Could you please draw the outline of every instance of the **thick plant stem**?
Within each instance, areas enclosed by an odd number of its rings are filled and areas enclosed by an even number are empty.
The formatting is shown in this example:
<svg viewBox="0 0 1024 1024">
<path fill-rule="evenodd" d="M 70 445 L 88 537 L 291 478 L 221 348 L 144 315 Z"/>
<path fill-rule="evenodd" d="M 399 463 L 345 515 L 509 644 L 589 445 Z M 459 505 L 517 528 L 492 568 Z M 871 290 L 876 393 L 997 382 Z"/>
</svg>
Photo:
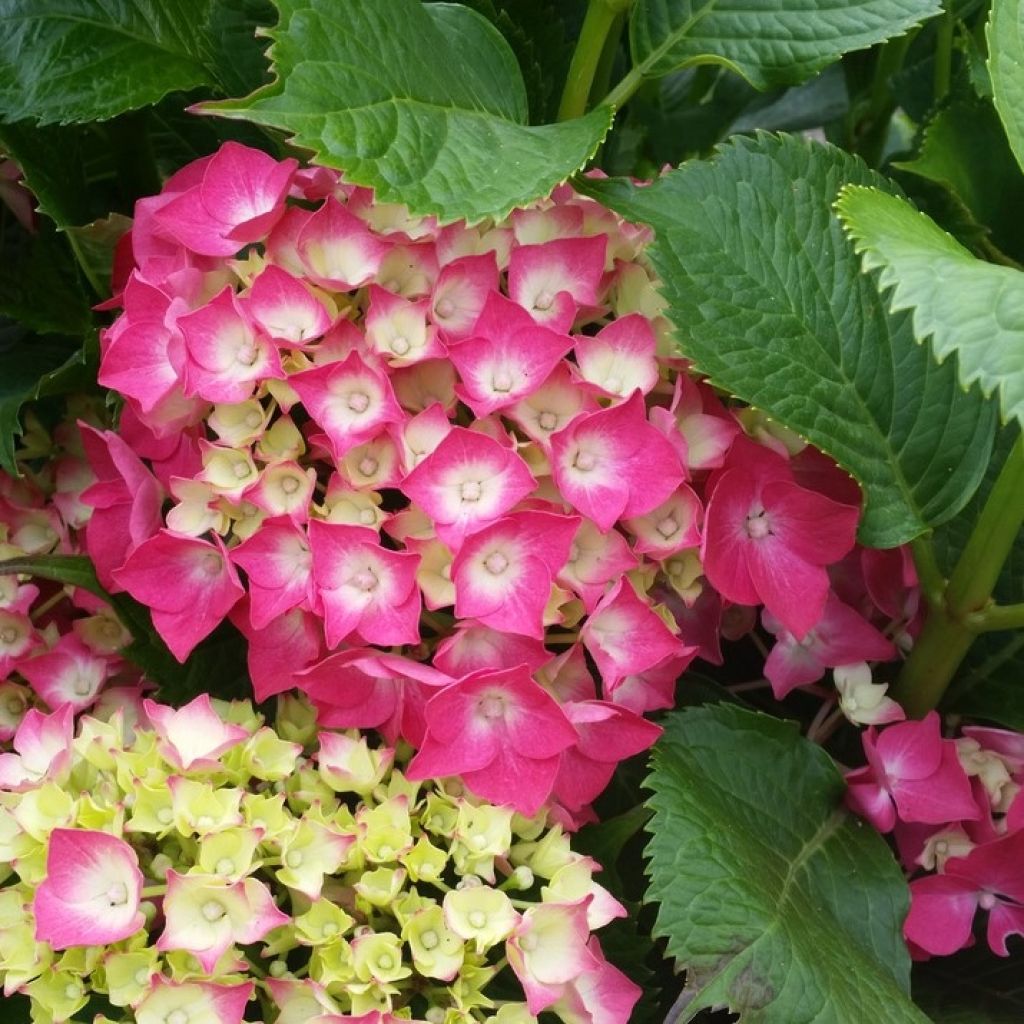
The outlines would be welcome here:
<svg viewBox="0 0 1024 1024">
<path fill-rule="evenodd" d="M 987 615 L 998 617 L 996 610 L 985 612 L 996 582 L 1024 521 L 1024 438 L 1022 434 L 1012 449 L 989 495 L 963 552 L 949 580 L 941 606 L 933 608 L 912 652 L 904 666 L 893 693 L 910 715 L 920 717 L 937 705 L 979 630 L 986 628 Z"/>
<path fill-rule="evenodd" d="M 939 17 L 937 25 L 935 54 L 934 59 L 934 99 L 936 103 L 941 102 L 949 92 L 951 80 L 952 50 L 955 23 L 953 13 L 947 0 L 944 12 Z"/>
<path fill-rule="evenodd" d="M 571 62 L 558 113 L 558 120 L 563 121 L 581 116 L 585 113 L 596 73 L 608 38 L 617 21 L 624 4 L 615 0 L 589 0 L 586 14 Z"/>
</svg>

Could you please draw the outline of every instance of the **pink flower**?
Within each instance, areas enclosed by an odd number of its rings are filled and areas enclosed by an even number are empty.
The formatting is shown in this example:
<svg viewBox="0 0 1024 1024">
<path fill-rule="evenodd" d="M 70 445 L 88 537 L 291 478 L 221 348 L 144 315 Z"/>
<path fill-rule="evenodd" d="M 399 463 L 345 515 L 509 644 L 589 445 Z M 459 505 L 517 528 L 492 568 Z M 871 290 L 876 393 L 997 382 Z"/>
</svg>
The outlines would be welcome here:
<svg viewBox="0 0 1024 1024">
<path fill-rule="evenodd" d="M 351 291 L 368 282 L 377 271 L 390 245 L 378 236 L 358 217 L 345 208 L 333 197 L 328 197 L 322 206 L 311 215 L 299 231 L 295 243 L 297 252 L 311 279 L 321 286 L 334 291 Z"/>
<path fill-rule="evenodd" d="M 373 437 L 388 424 L 400 422 L 403 417 L 387 377 L 380 371 L 371 367 L 354 350 L 344 359 L 290 376 L 287 382 L 298 394 L 308 412 L 329 438 L 335 458 L 340 460 L 351 449 Z"/>
<path fill-rule="evenodd" d="M 520 245 L 513 249 L 509 265 L 509 295 L 538 322 L 560 332 L 569 331 L 580 305 L 594 306 L 599 300 L 599 288 L 605 267 L 607 239 L 602 234 L 583 237 L 557 239 L 536 245 Z"/>
<path fill-rule="evenodd" d="M 221 540 L 215 533 L 213 543 L 195 538 L 181 536 L 164 529 L 135 549 L 122 567 L 114 572 L 114 578 L 121 587 L 152 610 L 153 624 L 179 662 L 183 663 L 197 644 L 214 630 L 245 592 Z"/>
<path fill-rule="evenodd" d="M 778 637 L 765 663 L 764 673 L 771 683 L 774 697 L 780 701 L 794 688 L 815 682 L 823 676 L 826 668 L 864 661 L 889 660 L 896 656 L 895 648 L 878 630 L 830 592 L 821 617 L 799 641 L 768 610 L 761 614 L 765 627 Z"/>
<path fill-rule="evenodd" d="M 249 294 L 241 303 L 250 320 L 279 345 L 290 347 L 303 347 L 325 334 L 331 326 L 331 319 L 326 308 L 301 281 L 277 266 L 271 264 L 265 267 L 253 281 Z"/>
<path fill-rule="evenodd" d="M 565 985 L 558 1001 L 554 1004 L 553 1009 L 562 1019 L 581 1024 L 629 1024 L 633 1009 L 643 991 L 624 974 L 606 960 L 596 937 L 591 937 L 589 944 L 589 949 L 596 963 L 595 967 L 580 974 Z"/>
<path fill-rule="evenodd" d="M 185 705 L 177 709 L 148 700 L 143 700 L 143 708 L 159 738 L 159 752 L 174 766 L 187 771 L 194 768 L 202 770 L 216 767 L 219 756 L 249 737 L 244 727 L 225 723 L 213 708 L 208 694 L 201 694 Z"/>
<path fill-rule="evenodd" d="M 0 753 L 0 789 L 17 792 L 37 787 L 44 779 L 57 782 L 62 779 L 70 766 L 71 746 L 73 735 L 73 709 L 70 704 L 65 704 L 49 715 L 32 708 L 27 711 L 18 726 L 13 739 L 14 753 Z"/>
<path fill-rule="evenodd" d="M 320 618 L 309 611 L 296 607 L 273 619 L 261 628 L 255 628 L 251 623 L 247 598 L 235 606 L 230 614 L 231 621 L 247 639 L 247 666 L 257 701 L 263 701 L 276 694 L 284 692 L 298 685 L 293 676 L 315 662 L 323 653 L 323 628 Z"/>
<path fill-rule="evenodd" d="M 556 701 L 531 678 L 525 666 L 505 670 L 476 672 L 439 691 L 427 704 L 425 713 L 427 732 L 422 746 L 408 766 L 407 778 L 420 780 L 458 774 L 475 794 L 492 802 L 509 804 L 525 815 L 534 815 L 549 797 L 557 772 L 561 753 L 576 742 L 578 734 Z"/>
<path fill-rule="evenodd" d="M 825 608 L 830 583 L 824 567 L 840 559 L 853 548 L 859 510 L 796 485 L 784 459 L 751 443 L 731 450 L 740 453 L 719 475 L 706 510 L 702 557 L 706 578 L 728 600 L 747 605 L 763 604 L 794 637 L 801 638 L 819 620 Z"/>
<path fill-rule="evenodd" d="M 524 460 L 509 447 L 477 431 L 453 426 L 437 445 L 406 477 L 401 489 L 432 518 L 438 537 L 452 548 L 457 549 L 465 537 L 493 523 L 534 490 L 536 482 Z"/>
<path fill-rule="evenodd" d="M 911 908 L 904 927 L 905 937 L 916 946 L 932 955 L 948 955 L 971 944 L 973 919 L 978 908 L 988 911 L 987 937 L 990 948 L 999 956 L 1009 956 L 1006 940 L 1011 935 L 1024 935 L 1024 873 L 1020 870 L 1024 860 L 1024 831 L 1018 831 L 975 847 L 967 856 L 947 859 L 942 873 L 918 879 L 911 883 Z"/>
<path fill-rule="evenodd" d="M 179 1019 L 201 1021 L 205 1024 L 242 1024 L 246 1007 L 253 995 L 255 985 L 251 982 L 228 985 L 202 981 L 174 982 L 158 974 L 146 995 L 132 1010 L 137 1024 L 162 1024 Z M 173 1015 L 187 1014 L 183 1019 Z"/>
<path fill-rule="evenodd" d="M 265 236 L 285 211 L 284 202 L 298 164 L 294 158 L 279 162 L 261 151 L 233 142 L 226 142 L 204 165 L 200 182 L 183 190 L 157 212 L 156 219 L 162 229 L 193 252 L 211 256 L 232 256 L 243 246 Z"/>
<path fill-rule="evenodd" d="M 542 639 L 545 609 L 550 596 L 553 579 L 566 563 L 573 537 L 579 525 L 579 518 L 538 511 L 514 512 L 466 539 L 452 563 L 451 575 L 455 588 L 455 613 L 460 619 L 472 618 L 499 631 L 518 633 Z"/>
<path fill-rule="evenodd" d="M 168 889 L 163 901 L 165 927 L 157 943 L 159 951 L 183 950 L 195 956 L 206 974 L 212 973 L 219 959 L 236 942 L 243 945 L 258 942 L 272 929 L 290 923 L 291 918 L 276 907 L 271 894 L 265 884 L 251 877 L 231 883 L 218 875 L 182 874 L 170 869 L 167 873 Z"/>
<path fill-rule="evenodd" d="M 644 394 L 650 392 L 659 381 L 659 369 L 656 354 L 656 339 L 648 319 L 640 314 L 630 314 L 613 321 L 601 329 L 595 336 L 578 335 L 574 349 L 580 378 L 612 398 L 625 398 L 638 389 Z"/>
<path fill-rule="evenodd" d="M 903 821 L 939 824 L 981 818 L 981 811 L 972 796 L 970 782 L 958 759 L 955 742 L 941 738 L 939 714 L 931 711 L 923 720 L 902 722 L 888 726 L 880 735 L 874 727 L 868 727 L 862 738 L 869 765 L 846 773 L 847 786 L 846 803 L 853 811 L 866 818 L 881 832 L 891 831 L 898 817 Z"/>
<path fill-rule="evenodd" d="M 36 940 L 48 942 L 55 950 L 75 946 L 101 946 L 128 938 L 143 926 L 145 919 L 139 908 L 143 879 L 134 850 L 124 840 L 100 831 L 55 828 L 49 835 L 45 879 L 36 890 L 33 907 L 36 923 Z"/>
<path fill-rule="evenodd" d="M 448 263 L 441 271 L 436 281 L 431 299 L 431 319 L 442 331 L 449 342 L 457 341 L 470 336 L 483 308 L 488 295 L 498 290 L 498 267 L 493 251 L 479 255 L 465 256 Z"/>
<path fill-rule="evenodd" d="M 580 631 L 581 640 L 597 665 L 605 688 L 614 689 L 622 678 L 643 672 L 671 657 L 677 657 L 687 652 L 684 643 L 673 634 L 662 618 L 639 596 L 628 578 L 619 579 L 599 603 Z"/>
<path fill-rule="evenodd" d="M 19 665 L 18 670 L 49 706 L 55 708 L 68 703 L 77 713 L 94 703 L 103 684 L 116 667 L 116 661 L 94 652 L 72 633 L 63 635 L 51 650 L 26 660 Z"/>
<path fill-rule="evenodd" d="M 552 470 L 556 484 L 566 500 L 606 532 L 620 517 L 641 516 L 656 508 L 682 484 L 683 475 L 677 454 L 667 440 L 647 422 L 642 395 L 636 390 L 626 402 L 607 409 L 578 415 L 567 427 L 552 436 Z"/>
<path fill-rule="evenodd" d="M 479 418 L 512 405 L 525 397 L 544 382 L 571 346 L 572 338 L 539 325 L 518 305 L 496 292 L 491 292 L 470 337 L 449 347 L 449 356 L 456 367 L 462 382 L 455 390 Z"/>
<path fill-rule="evenodd" d="M 274 619 L 298 605 L 311 606 L 315 593 L 312 577 L 312 557 L 307 536 L 286 518 L 278 517 L 265 520 L 258 531 L 230 552 L 230 559 L 246 571 L 248 583 L 250 620 L 254 629 L 261 629 Z"/>
<path fill-rule="evenodd" d="M 332 648 L 355 632 L 366 643 L 386 645 L 418 642 L 421 598 L 416 582 L 417 554 L 393 551 L 382 547 L 375 531 L 361 527 L 327 523 L 314 519 L 309 528 L 313 562 L 313 574 L 319 601 L 323 608 L 327 645 Z"/>
</svg>

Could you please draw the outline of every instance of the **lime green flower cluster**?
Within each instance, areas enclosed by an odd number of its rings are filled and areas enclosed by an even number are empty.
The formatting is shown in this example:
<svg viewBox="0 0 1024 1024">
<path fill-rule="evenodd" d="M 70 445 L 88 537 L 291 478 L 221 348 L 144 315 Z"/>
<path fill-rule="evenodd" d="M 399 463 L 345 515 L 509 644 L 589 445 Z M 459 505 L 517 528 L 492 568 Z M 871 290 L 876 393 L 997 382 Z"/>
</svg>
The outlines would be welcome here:
<svg viewBox="0 0 1024 1024">
<path fill-rule="evenodd" d="M 33 715 L 14 742 L 20 783 L 0 792 L 0 974 L 6 995 L 26 993 L 36 1023 L 66 1021 L 98 993 L 121 1014 L 111 1018 L 148 1024 L 236 1024 L 259 1011 L 266 1022 L 373 1020 L 523 1024 L 546 1008 L 573 1022 L 614 973 L 618 989 L 630 984 L 607 964 L 590 932 L 623 910 L 593 879 L 594 862 L 571 851 L 569 837 L 542 814 L 531 820 L 473 797 L 452 779 L 415 784 L 404 777 L 391 748 L 373 746 L 357 732 L 317 731 L 313 710 L 302 699 L 283 697 L 273 729 L 246 703 L 213 702 L 205 696 L 178 710 L 143 700 L 141 708 L 115 711 L 107 720 L 83 715 L 71 732 L 69 715 Z"/>
</svg>

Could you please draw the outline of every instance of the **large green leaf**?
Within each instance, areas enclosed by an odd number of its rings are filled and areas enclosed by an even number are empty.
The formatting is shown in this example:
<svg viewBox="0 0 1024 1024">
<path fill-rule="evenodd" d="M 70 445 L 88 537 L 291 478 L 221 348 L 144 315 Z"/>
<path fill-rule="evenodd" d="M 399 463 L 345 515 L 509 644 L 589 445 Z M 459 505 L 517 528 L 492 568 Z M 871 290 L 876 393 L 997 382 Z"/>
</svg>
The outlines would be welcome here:
<svg viewBox="0 0 1024 1024">
<path fill-rule="evenodd" d="M 252 34 L 257 22 L 269 9 L 263 0 L 0 0 L 0 121 L 32 120 L 44 124 L 99 121 L 154 103 L 169 92 L 214 84 L 227 93 L 256 86 L 262 78 L 261 47 Z"/>
<path fill-rule="evenodd" d="M 898 35 L 941 10 L 941 0 L 715 0 L 639 0 L 633 10 L 630 26 L 631 49 L 636 72 L 646 77 L 656 77 L 692 63 L 718 63 L 733 69 L 759 88 L 801 82 L 848 51 L 861 49 Z"/>
<path fill-rule="evenodd" d="M 1020 0 L 993 0 L 987 34 L 990 54 L 988 63 L 995 105 L 1005 127 L 1008 139 L 1020 165 L 1024 167 L 1024 49 L 1024 2 Z"/>
<path fill-rule="evenodd" d="M 957 513 L 975 490 L 988 462 L 996 411 L 976 393 L 964 394 L 951 363 L 940 366 L 915 342 L 909 315 L 889 315 L 871 279 L 861 273 L 858 260 L 830 206 L 846 181 L 885 186 L 885 180 L 841 150 L 788 137 L 761 136 L 730 142 L 711 162 L 693 162 L 642 188 L 623 181 L 585 182 L 586 189 L 626 216 L 652 224 L 657 234 L 651 252 L 683 353 L 714 383 L 762 410 L 830 454 L 860 482 L 867 498 L 859 536 L 865 545 L 896 546 Z"/>
<path fill-rule="evenodd" d="M 979 260 L 928 217 L 900 198 L 870 188 L 852 187 L 845 189 L 836 206 L 868 270 L 881 269 L 880 281 L 883 288 L 892 288 L 892 309 L 912 311 L 915 334 L 921 340 L 929 338 L 936 358 L 943 361 L 955 353 L 960 376 L 965 387 L 977 382 L 985 395 L 998 394 L 1002 417 L 1024 423 L 1024 272 Z"/>
<path fill-rule="evenodd" d="M 350 181 L 375 188 L 380 200 L 405 203 L 414 213 L 438 215 L 443 221 L 505 215 L 511 209 L 545 194 L 588 161 L 610 126 L 611 112 L 607 107 L 559 125 L 528 126 L 525 86 L 511 49 L 492 24 L 472 10 L 454 4 L 424 4 L 406 0 L 276 0 L 281 16 L 270 52 L 277 81 L 244 99 L 207 104 L 207 111 L 281 128 L 293 134 L 296 144 L 315 151 L 319 162 L 342 169 Z"/>
<path fill-rule="evenodd" d="M 909 898 L 903 875 L 879 834 L 841 809 L 843 781 L 826 752 L 802 738 L 794 724 L 725 704 L 680 711 L 666 720 L 666 732 L 653 751 L 653 771 L 646 785 L 653 791 L 648 898 L 660 904 L 655 932 L 667 938 L 669 951 L 685 967 L 691 996 L 681 1020 L 687 1021 L 704 1008 L 726 1006 L 748 1024 L 928 1024 L 908 998 L 910 960 L 900 933 Z"/>
</svg>

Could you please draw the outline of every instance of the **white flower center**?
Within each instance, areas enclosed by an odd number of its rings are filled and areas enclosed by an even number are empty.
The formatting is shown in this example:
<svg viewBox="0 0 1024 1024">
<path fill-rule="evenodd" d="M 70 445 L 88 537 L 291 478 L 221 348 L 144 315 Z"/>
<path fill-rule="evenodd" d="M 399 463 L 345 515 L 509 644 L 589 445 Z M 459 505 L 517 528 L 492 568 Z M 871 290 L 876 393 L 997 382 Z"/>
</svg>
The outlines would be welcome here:
<svg viewBox="0 0 1024 1024">
<path fill-rule="evenodd" d="M 108 902 L 111 907 L 123 906 L 128 901 L 128 893 L 126 885 L 122 882 L 116 882 L 106 891 L 106 897 Z"/>
<path fill-rule="evenodd" d="M 437 947 L 439 943 L 439 939 L 437 933 L 433 930 L 426 930 L 420 937 L 420 943 L 426 950 L 431 950 Z"/>
<path fill-rule="evenodd" d="M 403 336 L 397 336 L 391 340 L 390 345 L 391 350 L 397 355 L 402 356 L 409 352 L 411 346 L 408 340 Z"/>
<path fill-rule="evenodd" d="M 226 910 L 222 903 L 216 900 L 211 899 L 204 903 L 201 908 L 201 913 L 204 919 L 210 923 L 214 923 L 222 919 L 226 915 Z"/>
<path fill-rule="evenodd" d="M 485 927 L 487 923 L 487 914 L 481 910 L 474 910 L 469 913 L 468 918 L 469 924 L 476 929 L 481 929 Z"/>
<path fill-rule="evenodd" d="M 492 389 L 497 392 L 504 393 L 511 391 L 513 384 L 513 379 L 511 373 L 506 369 L 496 370 L 492 377 Z"/>
<path fill-rule="evenodd" d="M 72 689 L 75 695 L 83 697 L 89 695 L 92 691 L 92 685 L 90 681 L 81 675 L 77 675 L 74 680 L 72 685 Z"/>
<path fill-rule="evenodd" d="M 262 416 L 257 410 L 251 410 L 246 416 L 244 421 L 247 426 L 252 429 L 258 428 L 262 422 Z"/>
<path fill-rule="evenodd" d="M 360 474 L 368 478 L 378 471 L 379 461 L 371 456 L 364 456 L 360 461 L 357 467 Z"/>
<path fill-rule="evenodd" d="M 226 857 L 219 859 L 215 866 L 216 873 L 220 875 L 229 875 L 234 872 L 235 868 L 234 861 Z"/>
<path fill-rule="evenodd" d="M 757 511 L 753 512 L 746 517 L 746 529 L 749 537 L 753 539 L 763 539 L 772 534 L 771 525 L 765 510 L 762 508 Z"/>
<path fill-rule="evenodd" d="M 481 498 L 482 492 L 481 482 L 472 480 L 463 482 L 460 489 L 460 497 L 463 502 L 476 502 Z"/>
<path fill-rule="evenodd" d="M 482 699 L 478 705 L 481 715 L 488 720 L 495 720 L 504 717 L 505 711 L 505 704 L 504 700 L 501 696 L 493 695 Z"/>
<path fill-rule="evenodd" d="M 257 349 L 250 343 L 244 343 L 238 349 L 236 355 L 237 362 L 245 366 L 250 366 L 254 365 L 257 359 L 258 355 Z"/>
<path fill-rule="evenodd" d="M 165 1018 L 165 1024 L 188 1024 L 189 1016 L 188 1012 L 184 1009 L 180 1008 L 176 1008 L 169 1013 Z"/>
<path fill-rule="evenodd" d="M 291 476 L 287 476 L 281 479 L 280 487 L 283 492 L 288 495 L 296 494 L 302 484 L 298 478 Z"/>
<path fill-rule="evenodd" d="M 549 310 L 553 304 L 554 300 L 554 294 L 549 290 L 542 290 L 536 297 L 534 303 L 534 308 L 543 311 Z"/>
<path fill-rule="evenodd" d="M 665 539 L 669 538 L 679 531 L 679 525 L 676 519 L 671 516 L 666 516 L 656 526 L 657 532 Z"/>
<path fill-rule="evenodd" d="M 582 472 L 588 472 L 594 469 L 597 464 L 597 459 L 595 455 L 589 451 L 581 450 L 576 455 L 573 463 L 573 467 Z"/>
<path fill-rule="evenodd" d="M 370 404 L 370 398 L 365 392 L 357 391 L 349 394 L 347 400 L 348 408 L 352 411 L 358 413 L 362 413 L 366 411 Z"/>
<path fill-rule="evenodd" d="M 489 573 L 493 575 L 501 575 L 506 571 L 509 565 L 509 561 L 507 557 L 500 552 L 494 552 L 487 557 L 484 561 L 484 566 Z"/>
<path fill-rule="evenodd" d="M 300 866 L 303 861 L 303 856 L 301 852 L 296 850 L 292 850 L 286 855 L 285 860 L 287 866 L 294 869 Z"/>
<path fill-rule="evenodd" d="M 374 524 L 376 520 L 376 516 L 373 510 L 369 508 L 363 508 L 359 514 L 359 519 L 362 524 L 370 526 Z"/>
<path fill-rule="evenodd" d="M 352 584 L 358 589 L 368 592 L 375 590 L 379 584 L 379 580 L 376 574 L 368 568 L 360 570 L 354 574 L 351 580 Z"/>
<path fill-rule="evenodd" d="M 17 630 L 9 626 L 0 630 L 0 643 L 7 645 L 12 645 L 19 639 L 19 634 Z"/>
<path fill-rule="evenodd" d="M 547 432 L 553 431 L 558 426 L 558 417 L 553 411 L 545 410 L 538 415 L 538 423 L 541 429 Z"/>
<path fill-rule="evenodd" d="M 442 318 L 447 318 L 452 316 L 455 311 L 455 304 L 449 297 L 442 297 L 437 303 L 435 307 L 435 313 Z"/>
</svg>

